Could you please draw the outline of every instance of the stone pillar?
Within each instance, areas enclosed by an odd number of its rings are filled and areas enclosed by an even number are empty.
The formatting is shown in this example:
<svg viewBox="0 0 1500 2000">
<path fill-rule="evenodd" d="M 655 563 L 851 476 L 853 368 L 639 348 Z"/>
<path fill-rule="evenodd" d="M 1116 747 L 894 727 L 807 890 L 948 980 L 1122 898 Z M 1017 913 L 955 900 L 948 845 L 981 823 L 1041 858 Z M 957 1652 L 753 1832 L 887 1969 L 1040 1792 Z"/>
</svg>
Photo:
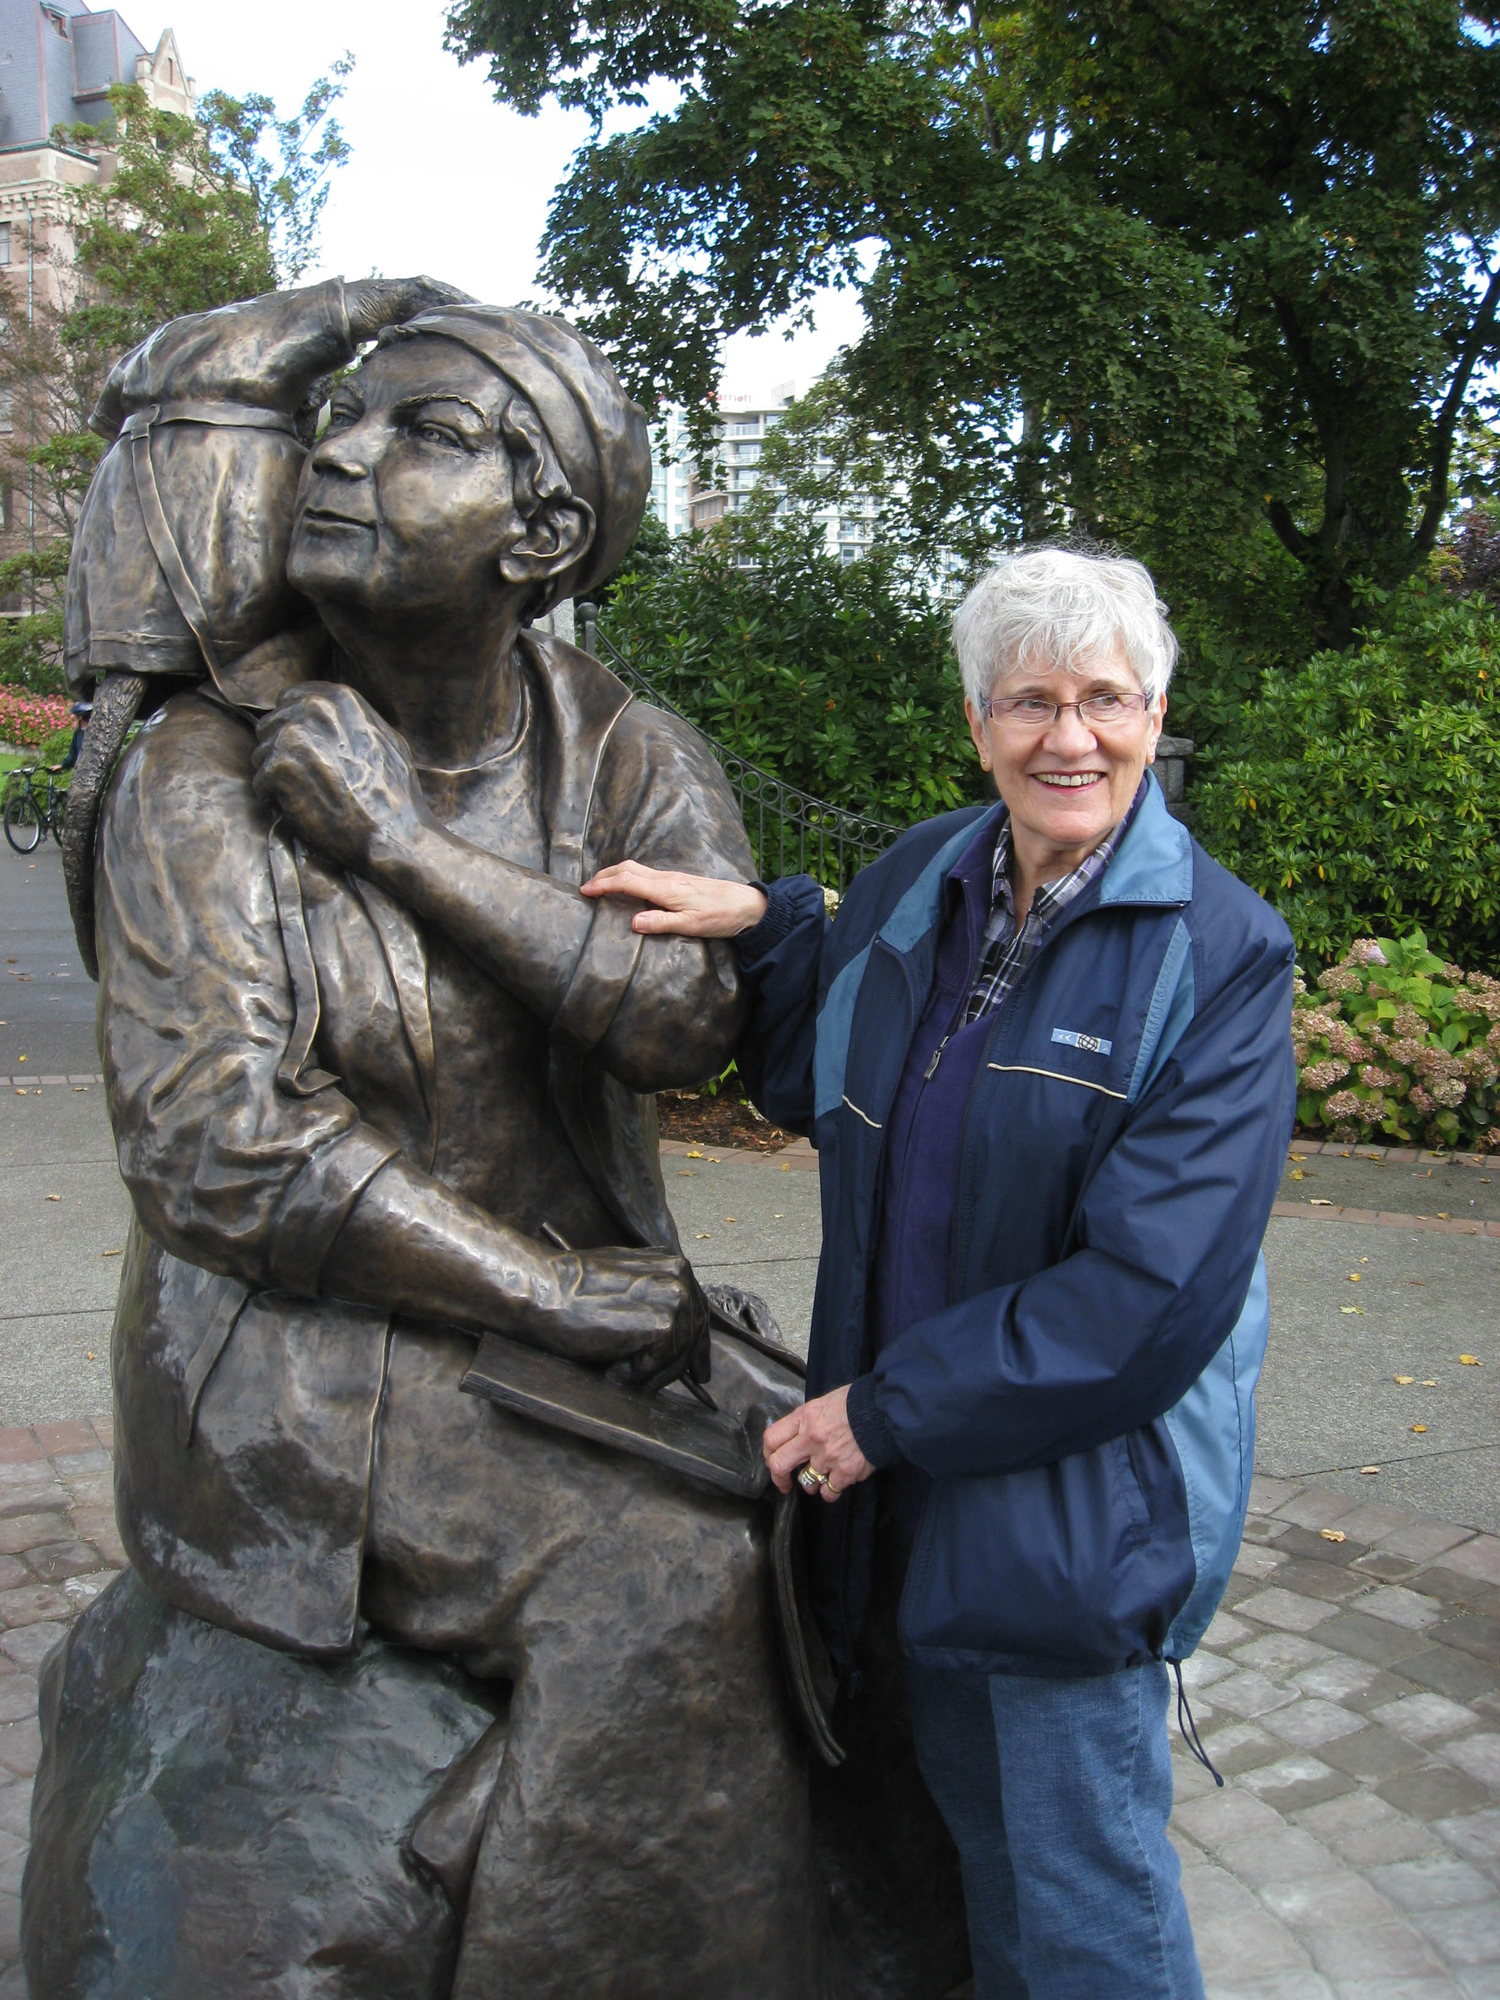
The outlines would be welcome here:
<svg viewBox="0 0 1500 2000">
<path fill-rule="evenodd" d="M 550 613 L 535 621 L 535 628 L 571 645 L 576 643 L 574 606 L 573 599 L 563 599 Z"/>
<path fill-rule="evenodd" d="M 1182 818 L 1184 811 L 1186 765 L 1195 753 L 1195 745 L 1192 739 L 1163 735 L 1158 740 L 1154 768 L 1163 790 L 1168 805 L 1175 815 Z"/>
</svg>

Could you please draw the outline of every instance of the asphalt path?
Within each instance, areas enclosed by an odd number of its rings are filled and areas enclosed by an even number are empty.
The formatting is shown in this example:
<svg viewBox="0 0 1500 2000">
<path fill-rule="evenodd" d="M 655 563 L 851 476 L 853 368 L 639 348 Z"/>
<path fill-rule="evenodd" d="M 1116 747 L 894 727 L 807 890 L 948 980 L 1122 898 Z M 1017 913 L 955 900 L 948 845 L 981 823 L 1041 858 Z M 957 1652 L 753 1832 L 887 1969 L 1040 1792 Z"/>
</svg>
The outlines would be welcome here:
<svg viewBox="0 0 1500 2000">
<path fill-rule="evenodd" d="M 79 957 L 66 905 L 59 850 L 49 837 L 32 855 L 22 857 L 0 844 L 0 973 L 0 1075 L 91 1073 L 100 1069 L 94 1023 L 95 990 Z"/>
</svg>

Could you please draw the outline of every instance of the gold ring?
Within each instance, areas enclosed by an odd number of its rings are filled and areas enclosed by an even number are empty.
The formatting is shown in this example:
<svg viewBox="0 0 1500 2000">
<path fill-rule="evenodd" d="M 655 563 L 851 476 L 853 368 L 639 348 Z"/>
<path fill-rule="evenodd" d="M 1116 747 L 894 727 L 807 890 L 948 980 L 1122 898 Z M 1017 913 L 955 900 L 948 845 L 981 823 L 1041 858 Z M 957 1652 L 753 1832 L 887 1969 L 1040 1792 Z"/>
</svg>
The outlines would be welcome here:
<svg viewBox="0 0 1500 2000">
<path fill-rule="evenodd" d="M 828 1474 L 819 1471 L 809 1464 L 801 1469 L 798 1475 L 799 1482 L 807 1493 L 813 1494 L 828 1483 Z"/>
</svg>

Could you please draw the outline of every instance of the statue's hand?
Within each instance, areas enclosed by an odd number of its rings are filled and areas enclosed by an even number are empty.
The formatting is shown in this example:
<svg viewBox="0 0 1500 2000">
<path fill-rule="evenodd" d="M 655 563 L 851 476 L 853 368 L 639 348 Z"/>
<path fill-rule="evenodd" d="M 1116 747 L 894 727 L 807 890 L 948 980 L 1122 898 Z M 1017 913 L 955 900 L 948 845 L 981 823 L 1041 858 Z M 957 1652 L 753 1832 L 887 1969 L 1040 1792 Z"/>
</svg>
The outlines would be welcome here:
<svg viewBox="0 0 1500 2000">
<path fill-rule="evenodd" d="M 330 859 L 355 871 L 372 872 L 372 857 L 378 852 L 396 852 L 433 822 L 405 742 L 354 690 L 341 684 L 311 682 L 287 692 L 257 726 L 257 745 L 252 755 L 254 790 L 288 816 L 303 839 Z"/>
<path fill-rule="evenodd" d="M 459 288 L 425 275 L 401 279 L 368 278 L 349 282 L 345 287 L 345 299 L 351 332 L 357 343 L 371 338 L 385 326 L 403 322 L 439 307 L 466 301 L 471 296 Z"/>
<path fill-rule="evenodd" d="M 557 1305 L 549 1317 L 547 1345 L 575 1359 L 597 1365 L 625 1362 L 630 1380 L 645 1380 L 692 1351 L 706 1337 L 709 1323 L 706 1303 L 685 1258 L 663 1249 L 610 1248 L 579 1253 L 562 1253 L 551 1259 L 558 1286 Z"/>
</svg>

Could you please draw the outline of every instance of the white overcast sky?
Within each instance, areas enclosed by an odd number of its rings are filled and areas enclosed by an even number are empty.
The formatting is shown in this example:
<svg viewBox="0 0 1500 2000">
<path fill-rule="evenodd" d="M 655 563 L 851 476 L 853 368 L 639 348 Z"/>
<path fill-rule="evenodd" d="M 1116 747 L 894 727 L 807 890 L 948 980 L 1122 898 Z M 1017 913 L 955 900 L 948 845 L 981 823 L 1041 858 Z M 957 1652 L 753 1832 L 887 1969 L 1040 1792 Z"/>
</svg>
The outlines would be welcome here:
<svg viewBox="0 0 1500 2000">
<path fill-rule="evenodd" d="M 284 115 L 300 104 L 308 85 L 348 48 L 357 64 L 338 113 L 353 155 L 335 177 L 323 224 L 320 265 L 308 275 L 429 272 L 499 304 L 537 295 L 537 250 L 551 193 L 589 129 L 586 117 L 551 107 L 527 120 L 495 103 L 480 63 L 463 67 L 444 50 L 442 0 L 260 0 L 248 8 L 220 0 L 147 0 L 163 11 L 147 13 L 140 0 L 127 0 L 121 11 L 148 47 L 171 25 L 196 87 L 268 93 Z M 784 340 L 779 333 L 731 341 L 724 388 L 757 396 L 791 378 L 802 388 L 860 328 L 862 313 L 850 294 L 827 293 L 818 303 L 815 331 Z"/>
</svg>

